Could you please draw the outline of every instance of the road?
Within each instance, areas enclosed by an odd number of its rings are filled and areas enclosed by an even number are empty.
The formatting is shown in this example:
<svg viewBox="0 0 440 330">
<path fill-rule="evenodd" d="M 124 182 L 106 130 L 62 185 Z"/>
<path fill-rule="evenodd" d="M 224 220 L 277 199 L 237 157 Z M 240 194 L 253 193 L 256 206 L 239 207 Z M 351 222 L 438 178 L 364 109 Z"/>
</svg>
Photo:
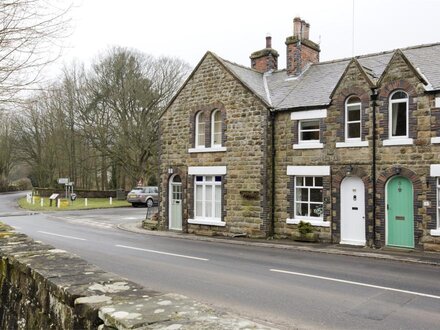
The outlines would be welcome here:
<svg viewBox="0 0 440 330">
<path fill-rule="evenodd" d="M 180 293 L 224 310 L 232 312 L 259 322 L 267 322 L 278 328 L 291 329 L 438 329 L 440 325 L 440 267 L 382 260 L 260 247 L 235 245 L 224 242 L 206 242 L 127 232 L 116 229 L 116 224 L 126 221 L 140 221 L 147 210 L 134 208 L 26 215 L 21 215 L 14 205 L 15 194 L 0 195 L 0 221 L 10 224 L 20 231 L 36 239 L 74 253 L 106 270 L 120 275 L 145 286 L 159 291 Z"/>
</svg>

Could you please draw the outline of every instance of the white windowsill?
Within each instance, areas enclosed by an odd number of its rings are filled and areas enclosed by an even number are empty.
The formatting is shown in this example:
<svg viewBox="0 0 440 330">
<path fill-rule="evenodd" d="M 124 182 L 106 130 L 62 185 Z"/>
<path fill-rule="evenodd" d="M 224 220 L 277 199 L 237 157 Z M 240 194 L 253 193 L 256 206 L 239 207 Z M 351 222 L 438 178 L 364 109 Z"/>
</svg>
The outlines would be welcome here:
<svg viewBox="0 0 440 330">
<path fill-rule="evenodd" d="M 188 223 L 191 224 L 208 225 L 215 226 L 219 226 L 223 227 L 226 225 L 225 222 L 221 221 L 216 221 L 204 219 L 188 219 Z"/>
<path fill-rule="evenodd" d="M 431 230 L 430 232 L 431 236 L 440 236 L 440 229 L 435 229 L 437 230 Z"/>
<path fill-rule="evenodd" d="M 440 143 L 440 137 L 432 137 L 431 139 L 431 143 L 434 144 Z"/>
<path fill-rule="evenodd" d="M 204 153 L 219 152 L 223 152 L 227 151 L 227 148 L 225 147 L 210 147 L 206 148 L 192 148 L 188 149 L 188 153 Z"/>
<path fill-rule="evenodd" d="M 309 222 L 312 226 L 329 227 L 330 227 L 330 222 L 321 220 L 317 220 L 299 219 L 295 219 L 297 218 L 292 219 L 288 218 L 286 221 L 287 224 L 299 224 L 300 221 L 307 222 Z"/>
<path fill-rule="evenodd" d="M 392 138 L 394 139 L 389 139 L 383 140 L 383 146 L 390 146 L 407 145 L 413 145 L 413 139 L 411 138 Z"/>
<path fill-rule="evenodd" d="M 323 144 L 321 143 L 298 143 L 300 144 L 295 144 L 293 145 L 293 149 L 321 149 L 323 148 Z"/>
<path fill-rule="evenodd" d="M 337 142 L 336 144 L 336 148 L 344 148 L 361 147 L 368 147 L 369 145 L 369 141 L 347 141 L 345 142 Z"/>
</svg>

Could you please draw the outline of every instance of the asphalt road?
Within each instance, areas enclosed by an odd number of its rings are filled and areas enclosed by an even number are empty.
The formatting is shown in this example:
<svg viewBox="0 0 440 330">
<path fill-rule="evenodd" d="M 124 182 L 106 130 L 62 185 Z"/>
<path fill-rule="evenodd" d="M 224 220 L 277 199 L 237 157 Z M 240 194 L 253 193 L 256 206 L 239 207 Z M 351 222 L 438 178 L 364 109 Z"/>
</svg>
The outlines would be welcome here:
<svg viewBox="0 0 440 330">
<path fill-rule="evenodd" d="M 214 306 L 260 322 L 267 322 L 275 327 L 293 329 L 440 329 L 440 267 L 354 257 L 290 250 L 285 250 L 211 242 L 187 240 L 126 232 L 116 228 L 116 224 L 126 221 L 139 221 L 144 217 L 146 209 L 134 208 L 26 215 L 15 208 L 14 201 L 16 194 L 0 195 L 0 220 L 37 239 L 74 253 L 106 270 L 120 275 L 145 286 L 159 291 L 180 293 Z"/>
</svg>

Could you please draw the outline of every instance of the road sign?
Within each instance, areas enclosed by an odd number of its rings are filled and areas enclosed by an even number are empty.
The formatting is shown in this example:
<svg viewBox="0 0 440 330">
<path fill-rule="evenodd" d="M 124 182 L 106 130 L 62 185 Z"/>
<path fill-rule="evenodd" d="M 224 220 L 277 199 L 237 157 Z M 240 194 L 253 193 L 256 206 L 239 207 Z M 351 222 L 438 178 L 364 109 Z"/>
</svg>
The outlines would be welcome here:
<svg viewBox="0 0 440 330">
<path fill-rule="evenodd" d="M 59 184 L 68 184 L 69 182 L 69 178 L 59 178 L 58 181 Z"/>
</svg>

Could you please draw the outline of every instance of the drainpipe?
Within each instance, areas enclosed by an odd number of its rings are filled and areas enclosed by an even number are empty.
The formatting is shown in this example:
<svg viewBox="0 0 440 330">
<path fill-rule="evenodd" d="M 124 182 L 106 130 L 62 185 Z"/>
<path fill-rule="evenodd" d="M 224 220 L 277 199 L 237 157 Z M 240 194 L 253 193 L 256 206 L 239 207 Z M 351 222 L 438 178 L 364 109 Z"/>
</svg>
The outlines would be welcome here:
<svg viewBox="0 0 440 330">
<path fill-rule="evenodd" d="M 275 217 L 275 153 L 276 155 L 275 148 L 275 113 L 273 109 L 269 109 L 270 113 L 271 133 L 271 168 L 272 166 L 271 173 L 272 181 L 271 186 L 272 184 L 271 193 L 271 224 L 269 232 L 269 237 L 273 237 L 274 233 Z"/>
<path fill-rule="evenodd" d="M 375 248 L 377 247 L 376 242 L 376 136 L 377 132 L 376 115 L 377 100 L 378 96 L 377 89 L 373 87 L 372 92 L 370 97 L 372 108 L 372 123 L 373 121 L 372 128 L 372 179 L 373 187 L 372 185 L 373 197 L 372 201 L 373 203 L 373 208 L 372 212 L 373 216 L 373 247 Z"/>
</svg>

